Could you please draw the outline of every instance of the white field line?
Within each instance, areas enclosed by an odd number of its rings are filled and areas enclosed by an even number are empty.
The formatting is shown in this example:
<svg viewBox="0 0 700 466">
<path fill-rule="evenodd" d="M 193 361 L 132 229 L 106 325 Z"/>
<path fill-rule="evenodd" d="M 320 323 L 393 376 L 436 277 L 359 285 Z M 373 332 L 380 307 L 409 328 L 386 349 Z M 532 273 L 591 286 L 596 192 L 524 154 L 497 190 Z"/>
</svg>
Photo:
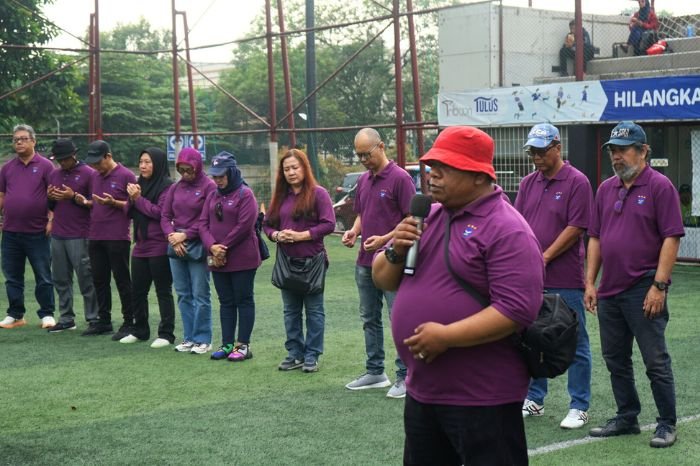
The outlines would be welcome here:
<svg viewBox="0 0 700 466">
<path fill-rule="evenodd" d="M 549 453 L 569 448 L 580 445 L 583 445 L 605 440 L 607 438 L 585 436 L 585 438 L 556 443 L 528 450 L 528 456 L 531 457 Z M 677 420 L 677 424 L 681 424 L 694 421 L 700 419 L 700 414 L 684 417 Z M 656 423 L 641 426 L 641 431 L 653 431 L 656 427 Z"/>
</svg>

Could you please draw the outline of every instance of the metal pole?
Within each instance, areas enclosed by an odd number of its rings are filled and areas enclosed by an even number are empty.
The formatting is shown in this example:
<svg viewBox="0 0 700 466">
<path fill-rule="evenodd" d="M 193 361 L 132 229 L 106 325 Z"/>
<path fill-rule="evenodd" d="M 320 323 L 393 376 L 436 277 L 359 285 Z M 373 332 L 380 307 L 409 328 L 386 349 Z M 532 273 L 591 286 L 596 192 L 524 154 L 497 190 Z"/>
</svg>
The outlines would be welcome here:
<svg viewBox="0 0 700 466">
<path fill-rule="evenodd" d="M 584 66 L 584 54 L 585 46 L 583 38 L 582 23 L 582 17 L 581 0 L 575 0 L 575 42 L 576 46 L 575 55 L 575 73 L 576 81 L 582 81 L 584 72 L 583 70 Z"/>
<path fill-rule="evenodd" d="M 277 154 L 278 148 L 276 128 L 277 127 L 276 104 L 275 93 L 274 70 L 273 54 L 272 37 L 271 0 L 265 0 L 266 26 L 267 62 L 268 66 L 268 98 L 270 109 L 270 128 L 269 155 L 270 181 L 270 192 L 274 192 L 275 178 L 275 170 L 277 163 Z"/>
<path fill-rule="evenodd" d="M 89 123 L 88 132 L 89 133 L 88 140 L 89 142 L 93 139 L 95 132 L 95 87 L 94 89 L 95 82 L 94 78 L 95 66 L 95 51 L 94 44 L 95 22 L 95 17 L 94 13 L 90 13 L 89 40 L 89 67 L 88 90 L 89 109 L 88 112 L 88 125 Z"/>
<path fill-rule="evenodd" d="M 177 12 L 183 17 L 183 23 L 185 40 L 187 67 L 188 88 L 189 96 L 190 113 L 193 141 L 192 145 L 196 148 L 199 147 L 198 140 L 197 114 L 196 110 L 195 93 L 193 85 L 192 70 L 190 54 L 189 33 L 186 12 Z"/>
<path fill-rule="evenodd" d="M 405 153 L 403 127 L 403 100 L 401 55 L 399 11 L 399 0 L 393 0 L 393 6 L 392 11 L 394 24 L 394 51 L 395 85 L 396 113 L 396 140 L 397 162 L 401 167 L 405 167 Z"/>
<path fill-rule="evenodd" d="M 409 43 L 411 55 L 412 77 L 414 100 L 414 111 L 415 121 L 419 123 L 422 121 L 422 103 L 420 91 L 420 81 L 417 58 L 416 41 L 414 17 L 411 13 L 408 17 L 409 39 Z M 424 154 L 424 137 L 422 129 L 417 128 L 417 152 L 420 157 Z M 412 0 L 407 0 L 407 9 L 409 13 L 413 12 L 413 4 Z"/>
<path fill-rule="evenodd" d="M 282 60 L 283 74 L 285 89 L 285 97 L 287 112 L 291 113 L 293 107 L 292 100 L 292 93 L 287 44 L 287 37 L 283 34 L 285 31 L 285 25 L 282 0 L 277 0 L 278 17 L 279 29 L 281 34 L 280 39 Z M 296 147 L 295 121 L 293 113 L 288 118 L 288 127 L 292 130 L 289 134 L 289 144 L 290 148 Z"/>
<path fill-rule="evenodd" d="M 316 128 L 317 124 L 317 115 L 316 96 L 311 94 L 316 87 L 316 70 L 315 47 L 315 31 L 313 30 L 315 22 L 315 18 L 314 14 L 315 10 L 314 0 L 306 0 L 305 19 L 305 25 L 307 29 L 306 36 L 306 94 L 310 96 L 307 101 L 307 128 Z M 316 132 L 309 132 L 307 139 L 307 154 L 315 176 L 318 180 L 320 173 L 317 152 Z"/>
<path fill-rule="evenodd" d="M 177 159 L 181 147 L 180 134 L 181 136 L 180 107 L 179 82 L 177 47 L 176 24 L 176 11 L 175 0 L 171 0 L 172 28 L 171 38 L 172 42 L 172 68 L 173 82 L 174 104 L 174 118 L 175 144 L 175 158 Z"/>
<path fill-rule="evenodd" d="M 94 29 L 95 65 L 95 131 L 97 139 L 103 139 L 102 118 L 101 80 L 100 51 L 100 40 L 99 17 L 99 0 L 95 0 L 95 27 Z"/>
<path fill-rule="evenodd" d="M 500 0 L 499 3 L 499 87 L 504 87 L 504 35 L 503 26 L 504 22 L 503 13 L 503 4 L 502 0 Z"/>
</svg>

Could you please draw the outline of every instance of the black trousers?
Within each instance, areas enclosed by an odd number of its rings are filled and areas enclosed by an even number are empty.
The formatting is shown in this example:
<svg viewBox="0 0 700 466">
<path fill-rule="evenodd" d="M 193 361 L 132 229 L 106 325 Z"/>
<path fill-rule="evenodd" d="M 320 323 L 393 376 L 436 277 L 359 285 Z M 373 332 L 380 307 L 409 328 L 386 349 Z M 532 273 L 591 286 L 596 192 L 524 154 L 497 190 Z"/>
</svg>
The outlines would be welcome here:
<svg viewBox="0 0 700 466">
<path fill-rule="evenodd" d="M 563 76 L 568 76 L 567 61 L 569 59 L 575 60 L 575 50 L 564 46 L 562 46 L 559 53 L 560 61 L 560 74 Z M 595 53 L 593 45 L 586 44 L 584 47 L 584 73 L 587 69 L 587 63 L 593 58 Z"/>
<path fill-rule="evenodd" d="M 150 338 L 149 313 L 148 295 L 152 284 L 154 284 L 160 313 L 160 323 L 158 329 L 158 337 L 168 340 L 170 343 L 174 343 L 175 339 L 174 331 L 175 317 L 174 301 L 172 291 L 172 276 L 168 257 L 164 255 L 153 257 L 131 257 L 131 273 L 133 284 L 132 290 L 134 303 L 134 325 L 132 334 L 140 339 L 145 340 Z"/>
<path fill-rule="evenodd" d="M 111 274 L 114 278 L 122 307 L 123 325 L 133 326 L 132 284 L 129 270 L 130 242 L 126 240 L 90 240 L 88 248 L 93 276 L 93 282 L 97 296 L 99 323 L 104 324 L 110 324 L 112 307 L 111 292 Z"/>
<path fill-rule="evenodd" d="M 418 466 L 469 465 L 499 466 L 504 465 L 528 465 L 528 456 L 524 425 L 521 412 L 522 402 L 493 406 L 460 406 L 425 404 L 417 401 L 406 394 L 404 415 L 405 431 L 404 465 Z"/>
</svg>

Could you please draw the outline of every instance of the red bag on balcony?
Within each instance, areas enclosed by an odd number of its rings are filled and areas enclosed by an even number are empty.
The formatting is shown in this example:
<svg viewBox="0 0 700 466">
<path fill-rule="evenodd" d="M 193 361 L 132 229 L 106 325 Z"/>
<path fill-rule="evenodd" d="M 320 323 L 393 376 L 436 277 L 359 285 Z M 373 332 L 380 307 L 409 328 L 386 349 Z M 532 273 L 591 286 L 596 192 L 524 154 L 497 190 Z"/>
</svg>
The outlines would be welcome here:
<svg viewBox="0 0 700 466">
<path fill-rule="evenodd" d="M 659 55 L 665 53 L 667 49 L 667 41 L 665 40 L 659 40 L 654 44 L 649 47 L 646 51 L 647 56 L 648 55 Z"/>
</svg>

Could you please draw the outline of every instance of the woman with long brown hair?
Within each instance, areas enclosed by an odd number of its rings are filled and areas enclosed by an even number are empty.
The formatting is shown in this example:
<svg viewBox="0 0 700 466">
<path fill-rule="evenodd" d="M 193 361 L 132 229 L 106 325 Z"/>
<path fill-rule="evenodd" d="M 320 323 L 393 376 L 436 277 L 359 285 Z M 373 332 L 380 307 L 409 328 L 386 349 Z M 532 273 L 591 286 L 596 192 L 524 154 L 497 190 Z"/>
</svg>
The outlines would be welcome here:
<svg viewBox="0 0 700 466">
<path fill-rule="evenodd" d="M 323 238 L 334 231 L 335 217 L 330 196 L 326 190 L 316 182 L 308 159 L 305 153 L 296 149 L 290 149 L 279 161 L 274 192 L 264 223 L 265 234 L 273 241 L 282 252 L 291 258 L 310 258 L 322 253 L 326 256 L 325 262 L 327 268 L 328 260 L 323 242 Z M 281 292 L 284 310 L 284 321 L 286 333 L 285 347 L 289 353 L 279 366 L 279 370 L 291 370 L 301 368 L 305 372 L 316 372 L 318 368 L 318 359 L 323 350 L 325 319 L 323 291 L 314 293 L 303 293 L 283 288 Z M 303 330 L 303 308 L 306 308 L 306 336 Z"/>
</svg>

